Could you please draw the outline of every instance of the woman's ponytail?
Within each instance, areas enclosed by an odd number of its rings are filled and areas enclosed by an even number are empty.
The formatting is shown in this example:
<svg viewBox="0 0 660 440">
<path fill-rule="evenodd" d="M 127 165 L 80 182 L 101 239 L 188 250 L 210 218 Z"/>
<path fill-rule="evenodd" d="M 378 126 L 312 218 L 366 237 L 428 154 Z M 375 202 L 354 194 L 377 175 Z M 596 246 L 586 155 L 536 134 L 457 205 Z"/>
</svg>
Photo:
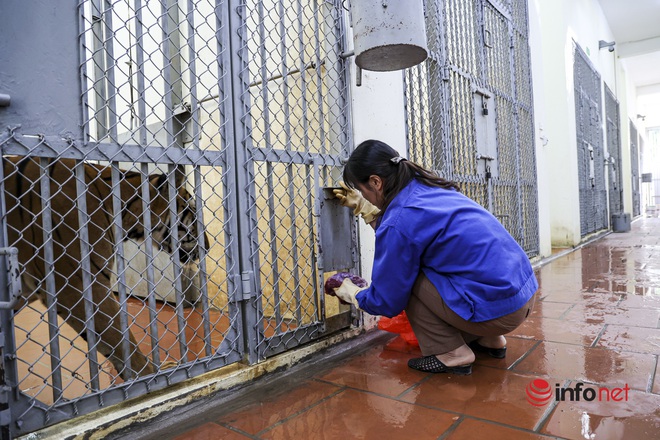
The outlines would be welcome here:
<svg viewBox="0 0 660 440">
<path fill-rule="evenodd" d="M 384 211 L 398 193 L 410 183 L 413 178 L 428 186 L 432 186 L 459 191 L 458 185 L 451 181 L 441 178 L 437 174 L 403 158 L 390 146 L 380 141 L 374 140 L 367 140 L 360 144 L 351 155 L 344 169 L 343 179 L 350 186 L 355 187 L 359 184 L 366 184 L 372 175 L 376 175 L 382 178 L 384 183 L 383 192 L 384 202 L 381 210 Z"/>
</svg>

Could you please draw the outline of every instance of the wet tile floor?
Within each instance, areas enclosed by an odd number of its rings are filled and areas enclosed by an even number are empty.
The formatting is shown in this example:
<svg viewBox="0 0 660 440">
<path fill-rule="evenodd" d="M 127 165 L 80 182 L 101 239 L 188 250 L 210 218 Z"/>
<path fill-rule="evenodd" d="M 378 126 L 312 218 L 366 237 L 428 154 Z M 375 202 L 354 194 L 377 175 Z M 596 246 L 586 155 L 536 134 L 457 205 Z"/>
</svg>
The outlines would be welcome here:
<svg viewBox="0 0 660 440">
<path fill-rule="evenodd" d="M 158 436 L 177 440 L 246 439 L 490 439 L 660 439 L 660 218 L 646 218 L 634 222 L 631 233 L 610 234 L 573 252 L 554 254 L 553 260 L 536 269 L 541 286 L 533 315 L 520 327 L 508 336 L 508 356 L 501 361 L 479 354 L 471 376 L 431 375 L 408 369 L 406 361 L 421 353 L 397 336 L 363 349 L 341 361 L 261 391 L 246 394 L 238 404 L 229 405 L 226 410 L 209 414 L 200 413 L 189 425 L 181 425 L 168 436 Z"/>
</svg>

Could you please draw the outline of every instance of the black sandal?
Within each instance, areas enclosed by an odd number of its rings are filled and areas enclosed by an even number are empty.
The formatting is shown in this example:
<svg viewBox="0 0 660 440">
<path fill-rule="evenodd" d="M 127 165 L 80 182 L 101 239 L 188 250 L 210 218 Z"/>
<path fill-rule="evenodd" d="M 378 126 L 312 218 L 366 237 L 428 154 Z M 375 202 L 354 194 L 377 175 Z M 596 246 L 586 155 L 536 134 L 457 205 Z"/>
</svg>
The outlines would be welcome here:
<svg viewBox="0 0 660 440">
<path fill-rule="evenodd" d="M 436 355 L 432 355 L 423 357 L 410 359 L 408 362 L 408 366 L 413 369 L 424 372 L 433 373 L 452 373 L 458 375 L 470 375 L 472 372 L 472 364 L 461 366 L 447 366 L 437 359 Z"/>
<path fill-rule="evenodd" d="M 486 347 L 480 344 L 476 340 L 467 345 L 474 351 L 477 352 L 487 353 L 490 356 L 494 358 L 500 359 L 504 359 L 506 355 L 506 347 L 502 348 L 492 348 Z"/>
</svg>

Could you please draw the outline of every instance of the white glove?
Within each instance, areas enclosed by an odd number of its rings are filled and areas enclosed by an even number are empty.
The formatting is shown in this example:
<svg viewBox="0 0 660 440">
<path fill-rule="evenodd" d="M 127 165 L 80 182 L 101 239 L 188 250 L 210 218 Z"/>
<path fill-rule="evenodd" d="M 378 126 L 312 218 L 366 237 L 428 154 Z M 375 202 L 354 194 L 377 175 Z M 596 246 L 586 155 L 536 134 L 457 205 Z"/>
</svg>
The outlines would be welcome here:
<svg viewBox="0 0 660 440">
<path fill-rule="evenodd" d="M 344 189 L 333 189 L 334 196 L 339 199 L 341 204 L 352 209 L 355 215 L 360 215 L 369 226 L 377 217 L 380 213 L 379 209 L 364 198 L 361 193 L 353 189 L 349 189 L 343 181 L 338 184 Z"/>
<path fill-rule="evenodd" d="M 352 304 L 357 308 L 359 308 L 359 305 L 356 296 L 360 291 L 368 289 L 366 287 L 362 288 L 357 286 L 348 278 L 346 278 L 339 287 L 334 289 L 334 291 L 337 297 L 346 302 Z"/>
</svg>

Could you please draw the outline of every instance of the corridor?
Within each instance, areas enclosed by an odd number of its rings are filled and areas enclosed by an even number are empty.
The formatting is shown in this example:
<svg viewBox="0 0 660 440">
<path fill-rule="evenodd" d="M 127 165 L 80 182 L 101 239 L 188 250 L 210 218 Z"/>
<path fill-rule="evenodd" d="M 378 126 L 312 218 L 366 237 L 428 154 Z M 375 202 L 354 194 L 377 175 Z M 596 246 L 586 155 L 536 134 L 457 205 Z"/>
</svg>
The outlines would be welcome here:
<svg viewBox="0 0 660 440">
<path fill-rule="evenodd" d="M 500 361 L 478 353 L 472 376 L 433 375 L 411 370 L 406 365 L 408 358 L 420 355 L 419 350 L 406 344 L 400 337 L 379 338 L 384 343 L 365 347 L 337 363 L 279 379 L 263 379 L 221 408 L 199 409 L 166 433 L 153 431 L 153 438 L 182 440 L 241 439 L 482 439 L 656 439 L 660 430 L 660 256 L 660 218 L 643 218 L 634 222 L 630 233 L 612 233 L 573 251 L 559 249 L 536 269 L 540 284 L 535 310 L 529 319 L 508 337 L 508 356 Z"/>
</svg>

